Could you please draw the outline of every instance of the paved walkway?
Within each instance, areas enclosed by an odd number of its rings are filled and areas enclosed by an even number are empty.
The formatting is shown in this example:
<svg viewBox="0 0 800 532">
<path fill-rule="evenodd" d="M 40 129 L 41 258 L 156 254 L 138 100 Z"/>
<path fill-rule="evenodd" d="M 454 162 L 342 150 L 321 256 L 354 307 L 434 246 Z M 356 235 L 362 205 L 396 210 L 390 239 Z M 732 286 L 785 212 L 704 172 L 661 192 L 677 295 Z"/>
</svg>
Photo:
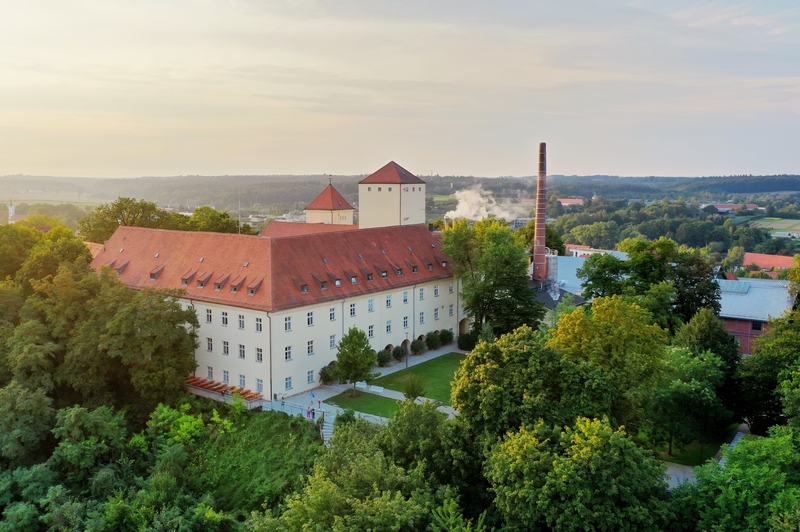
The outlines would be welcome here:
<svg viewBox="0 0 800 532">
<path fill-rule="evenodd" d="M 333 410 L 338 414 L 344 410 L 338 407 L 324 402 L 328 399 L 352 388 L 352 384 L 346 385 L 336 383 L 332 385 L 323 385 L 313 390 L 285 397 L 285 402 L 300 405 L 312 405 L 317 406 L 321 403 L 325 403 L 326 410 Z M 449 353 L 454 352 L 462 354 L 468 353 L 457 348 L 454 342 L 438 349 L 429 351 L 417 356 L 407 356 L 409 368 Z M 388 366 L 382 368 L 375 366 L 372 372 L 379 372 L 382 377 L 406 369 L 406 361 L 398 362 L 394 361 Z M 394 390 L 385 389 L 382 396 L 392 399 L 401 400 L 405 399 L 402 393 Z M 357 413 L 357 415 L 383 424 L 387 423 L 388 419 L 364 413 Z M 455 414 L 455 410 L 451 407 L 443 405 L 437 409 L 452 418 Z M 416 402 L 423 402 L 426 398 L 418 398 Z"/>
<path fill-rule="evenodd" d="M 667 467 L 667 481 L 669 488 L 675 488 L 684 482 L 696 482 L 696 477 L 693 466 L 671 463 L 666 463 Z"/>
</svg>

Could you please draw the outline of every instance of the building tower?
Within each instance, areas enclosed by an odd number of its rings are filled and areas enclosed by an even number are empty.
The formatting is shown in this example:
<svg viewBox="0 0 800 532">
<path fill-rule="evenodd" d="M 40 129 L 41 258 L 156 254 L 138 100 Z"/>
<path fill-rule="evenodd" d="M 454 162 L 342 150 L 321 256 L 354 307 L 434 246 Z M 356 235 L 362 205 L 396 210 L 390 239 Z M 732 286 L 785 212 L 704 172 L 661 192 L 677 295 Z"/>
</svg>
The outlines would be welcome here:
<svg viewBox="0 0 800 532">
<path fill-rule="evenodd" d="M 359 183 L 359 229 L 418 224 L 424 224 L 426 220 L 425 215 L 425 182 L 392 161 Z"/>
<path fill-rule="evenodd" d="M 8 215 L 9 223 L 12 223 L 11 220 L 14 215 L 15 217 L 15 208 L 13 204 L 13 200 L 10 200 L 10 202 L 8 208 Z"/>
<path fill-rule="evenodd" d="M 545 245 L 546 237 L 545 227 L 546 223 L 546 209 L 547 205 L 546 186 L 546 143 L 542 142 L 539 148 L 539 161 L 535 216 L 535 230 L 533 252 L 534 257 L 533 266 L 533 279 L 543 281 L 548 278 L 547 250 Z"/>
<path fill-rule="evenodd" d="M 333 186 L 329 183 L 322 193 L 305 208 L 306 216 L 306 223 L 317 223 L 347 225 L 353 225 L 353 217 L 354 209 Z"/>
</svg>

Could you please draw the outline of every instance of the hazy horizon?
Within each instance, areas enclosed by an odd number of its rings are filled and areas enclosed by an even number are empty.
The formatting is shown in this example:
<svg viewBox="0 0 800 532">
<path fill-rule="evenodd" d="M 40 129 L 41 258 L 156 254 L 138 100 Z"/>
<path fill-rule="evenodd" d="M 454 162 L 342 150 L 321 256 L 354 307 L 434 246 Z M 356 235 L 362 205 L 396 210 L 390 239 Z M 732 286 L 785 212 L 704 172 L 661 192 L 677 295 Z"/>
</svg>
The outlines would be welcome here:
<svg viewBox="0 0 800 532">
<path fill-rule="evenodd" d="M 529 176 L 535 174 L 538 142 L 547 141 L 550 175 L 681 176 L 800 174 L 800 6 L 787 0 L 767 0 L 757 3 L 633 0 L 587 0 L 552 3 L 503 0 L 489 4 L 467 1 L 393 3 L 359 0 L 261 3 L 241 0 L 102 2 L 79 0 L 68 4 L 46 0 L 6 4 L 0 24 L 0 68 L 0 174 L 113 178 L 246 175 L 366 175 L 393 159 L 417 175 Z"/>
</svg>

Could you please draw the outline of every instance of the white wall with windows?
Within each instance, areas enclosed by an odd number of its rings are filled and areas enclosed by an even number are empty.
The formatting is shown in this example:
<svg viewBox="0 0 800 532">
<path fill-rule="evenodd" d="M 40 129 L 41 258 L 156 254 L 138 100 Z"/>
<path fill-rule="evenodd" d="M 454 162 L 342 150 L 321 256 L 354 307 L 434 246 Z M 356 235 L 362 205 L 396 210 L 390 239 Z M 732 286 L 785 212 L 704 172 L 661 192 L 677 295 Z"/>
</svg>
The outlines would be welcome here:
<svg viewBox="0 0 800 532">
<path fill-rule="evenodd" d="M 244 382 L 246 388 L 262 392 L 267 399 L 274 394 L 279 398 L 318 387 L 319 370 L 335 359 L 338 343 L 352 326 L 367 332 L 372 347 L 376 350 L 397 346 L 434 330 L 452 329 L 457 333 L 459 320 L 464 317 L 459 305 L 457 285 L 449 291 L 451 278 L 408 286 L 401 289 L 380 291 L 364 295 L 274 312 L 259 311 L 212 303 L 182 301 L 184 307 L 193 304 L 201 323 L 198 332 L 199 345 L 196 351 L 197 368 L 196 375 L 220 381 L 227 375 L 229 384 L 234 385 Z M 228 347 L 228 354 L 223 354 L 224 342 Z M 223 323 L 223 311 L 227 316 L 227 323 Z"/>
</svg>

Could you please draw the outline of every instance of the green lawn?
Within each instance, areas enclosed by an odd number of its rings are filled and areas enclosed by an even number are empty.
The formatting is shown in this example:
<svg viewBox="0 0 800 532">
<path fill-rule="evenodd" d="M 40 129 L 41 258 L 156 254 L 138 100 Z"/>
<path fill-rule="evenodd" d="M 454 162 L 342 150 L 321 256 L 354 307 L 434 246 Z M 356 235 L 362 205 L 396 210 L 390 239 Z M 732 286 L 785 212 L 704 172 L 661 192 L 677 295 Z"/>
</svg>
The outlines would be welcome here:
<svg viewBox="0 0 800 532">
<path fill-rule="evenodd" d="M 402 370 L 378 379 L 375 384 L 392 390 L 403 391 L 403 380 L 406 375 L 413 374 L 419 375 L 422 380 L 424 388 L 424 396 L 441 402 L 447 405 L 451 405 L 450 394 L 450 384 L 453 379 L 454 374 L 460 363 L 466 356 L 458 353 L 449 353 L 418 365 L 413 366 L 406 370 Z"/>
<path fill-rule="evenodd" d="M 657 447 L 664 461 L 676 463 L 691 466 L 697 466 L 703 464 L 710 458 L 714 457 L 733 431 L 738 427 L 738 423 L 735 423 L 719 431 L 709 442 L 702 445 L 696 441 L 688 445 L 680 447 L 673 446 L 673 455 L 667 455 L 668 446 L 664 445 Z"/>
<path fill-rule="evenodd" d="M 349 397 L 353 390 L 348 390 L 325 401 L 325 403 L 336 405 L 345 409 L 351 409 L 358 412 L 375 415 L 387 418 L 391 418 L 398 409 L 398 404 L 396 400 L 364 392 L 359 392 L 355 398 Z"/>
</svg>

